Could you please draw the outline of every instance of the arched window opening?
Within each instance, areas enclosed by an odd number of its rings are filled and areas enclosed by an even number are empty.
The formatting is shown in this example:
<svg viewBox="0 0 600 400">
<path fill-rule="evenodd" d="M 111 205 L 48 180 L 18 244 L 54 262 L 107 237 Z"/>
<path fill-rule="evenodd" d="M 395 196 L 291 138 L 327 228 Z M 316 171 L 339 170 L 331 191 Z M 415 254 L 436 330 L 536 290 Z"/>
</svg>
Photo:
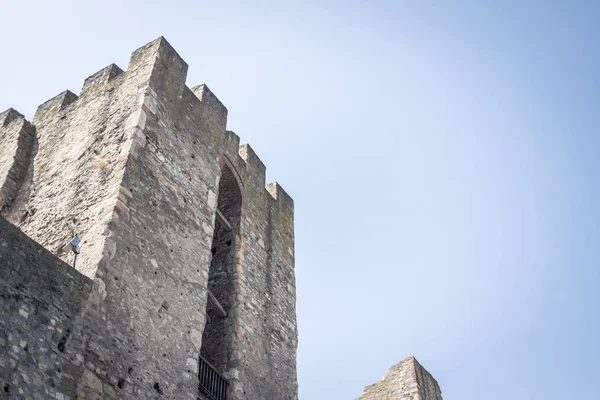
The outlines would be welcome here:
<svg viewBox="0 0 600 400">
<path fill-rule="evenodd" d="M 228 166 L 223 166 L 219 185 L 215 227 L 211 251 L 212 257 L 208 279 L 207 322 L 203 335 L 201 355 L 209 363 L 221 374 L 227 370 L 227 363 L 231 353 L 231 346 L 233 330 L 233 319 L 230 315 L 232 303 L 234 297 L 232 277 L 235 269 L 236 245 L 238 241 L 242 207 L 242 193 L 236 177 Z"/>
</svg>

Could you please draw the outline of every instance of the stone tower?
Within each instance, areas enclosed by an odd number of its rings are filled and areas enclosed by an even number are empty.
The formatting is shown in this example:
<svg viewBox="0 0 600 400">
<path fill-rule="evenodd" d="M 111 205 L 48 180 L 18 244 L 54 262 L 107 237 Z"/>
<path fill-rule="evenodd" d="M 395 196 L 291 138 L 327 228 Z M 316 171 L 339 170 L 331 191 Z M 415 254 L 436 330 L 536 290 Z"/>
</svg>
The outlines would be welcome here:
<svg viewBox="0 0 600 400">
<path fill-rule="evenodd" d="M 366 387 L 362 395 L 358 400 L 442 400 L 441 391 L 437 382 L 429 372 L 422 367 L 415 357 L 412 356 L 405 359 L 391 368 L 382 380 L 372 385 Z"/>
<path fill-rule="evenodd" d="M 277 182 L 265 185 L 265 166 L 249 145 L 240 146 L 238 136 L 226 129 L 227 110 L 205 84 L 189 89 L 185 83 L 188 66 L 162 36 L 133 53 L 126 72 L 113 64 L 86 79 L 79 96 L 67 91 L 39 106 L 31 124 L 12 108 L 0 115 L 0 293 L 0 393 L 16 398 L 95 399 L 128 398 L 297 400 L 293 201 Z M 75 235 L 81 239 L 79 256 L 68 243 Z"/>
</svg>

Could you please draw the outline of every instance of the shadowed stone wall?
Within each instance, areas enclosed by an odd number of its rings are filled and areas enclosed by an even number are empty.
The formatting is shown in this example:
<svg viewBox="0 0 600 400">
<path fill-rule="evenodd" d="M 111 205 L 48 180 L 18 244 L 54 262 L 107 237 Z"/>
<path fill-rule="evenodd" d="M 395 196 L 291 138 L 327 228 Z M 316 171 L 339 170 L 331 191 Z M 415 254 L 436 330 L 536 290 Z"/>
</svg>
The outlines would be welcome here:
<svg viewBox="0 0 600 400">
<path fill-rule="evenodd" d="M 0 365 L 0 373 L 16 393 L 24 392 L 24 398 L 84 398 L 160 398 L 195 399 L 199 396 L 198 363 L 206 321 L 208 284 L 222 170 L 230 171 L 240 190 L 242 200 L 231 245 L 227 293 L 219 293 L 228 309 L 220 371 L 230 382 L 228 399 L 297 399 L 293 202 L 277 183 L 265 187 L 265 167 L 249 145 L 239 146 L 239 137 L 226 129 L 227 110 L 205 84 L 189 89 L 185 84 L 187 65 L 163 37 L 133 52 L 127 71 L 112 65 L 87 78 L 79 97 L 68 91 L 41 105 L 34 118 L 36 138 L 26 176 L 11 208 L 4 211 L 7 218 L 50 252 L 72 265 L 73 253 L 61 250 L 75 233 L 82 239 L 82 252 L 78 258 L 75 275 L 89 297 L 74 302 L 81 305 L 64 317 L 70 327 L 68 342 L 53 366 L 61 370 L 50 382 L 45 376 L 22 380 L 9 373 L 9 367 Z M 15 368 L 26 368 L 25 363 L 47 363 L 41 355 L 15 361 Z M 56 303 L 50 290 L 40 297 L 40 302 Z M 6 323 L 5 330 L 10 335 L 15 325 Z M 59 346 L 51 337 L 48 348 Z"/>
</svg>

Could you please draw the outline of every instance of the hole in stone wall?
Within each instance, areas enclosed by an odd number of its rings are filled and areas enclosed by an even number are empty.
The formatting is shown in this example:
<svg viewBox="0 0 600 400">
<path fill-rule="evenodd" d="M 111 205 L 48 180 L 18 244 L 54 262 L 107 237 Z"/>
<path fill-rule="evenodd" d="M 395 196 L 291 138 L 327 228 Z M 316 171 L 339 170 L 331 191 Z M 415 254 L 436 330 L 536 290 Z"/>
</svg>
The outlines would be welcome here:
<svg viewBox="0 0 600 400">
<path fill-rule="evenodd" d="M 65 333 L 59 340 L 57 347 L 60 352 L 64 352 L 66 345 L 66 343 L 70 334 L 70 332 L 68 329 Z"/>
<path fill-rule="evenodd" d="M 163 393 L 163 392 L 158 382 L 155 382 L 153 387 L 161 396 Z"/>
<path fill-rule="evenodd" d="M 123 388 L 125 384 L 125 380 L 122 378 L 121 377 L 118 381 L 117 386 L 120 390 L 121 389 Z"/>
<path fill-rule="evenodd" d="M 5 386 L 4 384 L 3 390 L 7 393 L 11 392 L 10 391 L 10 388 L 8 384 L 6 384 Z"/>
<path fill-rule="evenodd" d="M 217 200 L 218 214 L 216 218 L 211 251 L 212 255 L 208 278 L 208 293 L 206 306 L 207 322 L 202 339 L 201 356 L 222 374 L 226 370 L 231 351 L 231 339 L 233 332 L 233 320 L 227 317 L 231 311 L 233 294 L 233 274 L 235 267 L 235 244 L 238 236 L 242 210 L 242 192 L 237 180 L 230 168 L 224 165 L 221 172 Z"/>
</svg>

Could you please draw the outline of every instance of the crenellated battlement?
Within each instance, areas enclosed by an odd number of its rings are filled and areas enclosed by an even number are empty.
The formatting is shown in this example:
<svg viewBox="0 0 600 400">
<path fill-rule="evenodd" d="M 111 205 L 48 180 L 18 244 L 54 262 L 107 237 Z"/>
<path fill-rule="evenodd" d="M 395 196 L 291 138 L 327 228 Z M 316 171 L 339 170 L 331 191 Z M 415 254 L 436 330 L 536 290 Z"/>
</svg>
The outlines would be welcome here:
<svg viewBox="0 0 600 400">
<path fill-rule="evenodd" d="M 191 90 L 205 107 L 206 116 L 215 120 L 216 124 L 224 129 L 225 129 L 227 120 L 227 109 L 208 87 L 205 83 L 192 88 Z"/>
<path fill-rule="evenodd" d="M 35 139 L 35 128 L 25 117 L 14 109 L 10 108 L 0 114 L 0 211 L 11 207 L 22 185 L 30 163 Z"/>
<path fill-rule="evenodd" d="M 84 185 L 82 175 L 96 176 L 98 172 L 110 168 L 115 183 L 119 180 L 117 165 L 124 165 L 129 156 L 135 158 L 151 142 L 169 158 L 176 149 L 172 146 L 171 138 L 163 133 L 165 129 L 183 129 L 185 135 L 189 135 L 188 144 L 181 147 L 180 151 L 198 153 L 193 148 L 200 145 L 209 146 L 232 162 L 252 187 L 263 188 L 277 197 L 277 193 L 266 187 L 266 167 L 249 144 L 240 145 L 240 137 L 226 128 L 228 110 L 205 83 L 188 89 L 185 83 L 188 65 L 163 36 L 133 51 L 126 72 L 113 63 L 86 78 L 79 95 L 67 90 L 41 104 L 36 111 L 33 121 L 38 130 L 39 153 L 36 171 L 32 171 L 27 186 L 29 190 L 9 217 L 13 222 L 24 218 L 26 223 L 31 220 L 23 216 L 29 208 L 36 208 L 35 204 L 41 196 L 55 196 L 56 188 L 46 185 L 35 185 L 35 181 L 56 181 L 58 186 L 63 187 Z M 108 220 L 109 212 L 87 217 L 90 228 L 73 223 L 61 222 L 72 214 L 86 214 L 92 205 L 67 196 L 65 201 L 74 205 L 63 204 L 62 210 L 54 210 L 48 217 L 58 218 L 58 226 L 63 225 L 62 232 L 49 232 L 52 238 L 42 238 L 37 227 L 31 228 L 35 238 L 51 247 L 59 248 L 72 232 L 86 232 L 101 219 Z M 1 114 L 0 121 L 5 125 L 16 118 L 23 118 L 14 110 L 10 109 Z M 189 154 L 189 158 L 177 162 L 182 169 L 193 169 L 198 162 L 193 160 L 194 154 Z M 167 127 L 160 115 L 166 113 L 173 115 L 173 126 Z M 215 181 L 206 181 L 202 184 L 216 191 Z M 161 129 L 147 129 L 151 121 L 156 121 Z M 83 191 L 94 191 L 98 188 L 93 185 Z M 100 194 L 88 195 L 90 202 Z M 66 164 L 64 168 L 58 168 L 58 163 Z M 209 160 L 202 159 L 204 168 Z M 93 275 L 93 266 L 87 274 Z M 86 268 L 85 261 L 80 268 Z M 118 194 L 111 188 L 110 193 Z M 97 251 L 101 251 L 101 242 Z"/>
<path fill-rule="evenodd" d="M 284 190 L 278 182 L 274 182 L 267 185 L 267 189 L 273 198 L 273 199 L 281 202 L 293 208 L 293 200 L 291 196 Z"/>
<path fill-rule="evenodd" d="M 24 116 L 14 109 L 10 108 L 0 113 L 0 123 L 4 128 L 8 125 L 13 121 L 17 119 L 24 119 Z"/>
<path fill-rule="evenodd" d="M 83 96 L 87 93 L 96 90 L 101 90 L 101 86 L 102 87 L 123 73 L 124 71 L 119 67 L 115 64 L 110 64 L 110 65 L 102 69 L 89 77 L 85 80 L 79 96 Z"/>
<path fill-rule="evenodd" d="M 65 91 L 48 100 L 43 103 L 38 107 L 38 111 L 42 110 L 53 109 L 60 111 L 64 109 L 72 103 L 78 100 L 78 96 L 69 90 L 65 90 Z"/>
<path fill-rule="evenodd" d="M 253 171 L 253 176 L 255 176 L 258 186 L 264 187 L 266 179 L 266 167 L 249 144 L 245 144 L 239 147 L 239 155 L 246 164 L 249 170 Z"/>
<path fill-rule="evenodd" d="M 81 98 L 86 102 L 92 101 L 105 91 L 113 91 L 132 82 L 148 81 L 148 88 L 144 93 L 140 93 L 139 108 L 134 125 L 143 128 L 148 114 L 156 113 L 157 101 L 156 96 L 159 91 L 180 109 L 186 109 L 182 116 L 186 119 L 198 119 L 215 126 L 223 138 L 223 142 L 226 147 L 239 147 L 239 155 L 246 164 L 259 175 L 258 180 L 264 187 L 266 172 L 266 168 L 252 148 L 248 144 L 239 146 L 239 137 L 232 132 L 226 130 L 227 116 L 228 110 L 206 84 L 199 85 L 188 88 L 185 83 L 188 68 L 187 64 L 163 36 L 135 50 L 132 54 L 126 72 L 113 63 L 85 79 L 79 96 L 67 90 L 40 105 L 34 118 L 34 123 L 55 118 L 65 118 L 64 112 L 69 106 L 77 108 L 76 102 Z M 193 93 L 194 99 L 190 98 L 186 93 Z M 118 83 L 112 82 L 119 77 Z"/>
</svg>

